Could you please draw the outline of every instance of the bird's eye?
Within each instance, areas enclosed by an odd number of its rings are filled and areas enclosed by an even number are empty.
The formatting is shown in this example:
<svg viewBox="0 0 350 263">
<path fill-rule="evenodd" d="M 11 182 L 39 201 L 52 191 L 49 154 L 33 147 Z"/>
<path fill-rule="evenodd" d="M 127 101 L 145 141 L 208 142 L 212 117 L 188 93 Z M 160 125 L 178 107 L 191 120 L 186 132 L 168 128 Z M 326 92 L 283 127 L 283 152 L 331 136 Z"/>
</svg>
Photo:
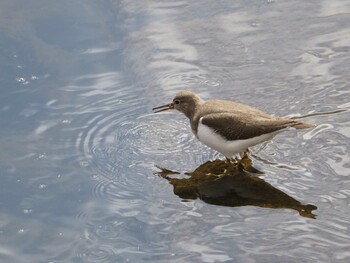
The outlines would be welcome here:
<svg viewBox="0 0 350 263">
<path fill-rule="evenodd" d="M 180 104 L 180 101 L 178 100 L 174 100 L 175 105 L 176 104 Z"/>
</svg>

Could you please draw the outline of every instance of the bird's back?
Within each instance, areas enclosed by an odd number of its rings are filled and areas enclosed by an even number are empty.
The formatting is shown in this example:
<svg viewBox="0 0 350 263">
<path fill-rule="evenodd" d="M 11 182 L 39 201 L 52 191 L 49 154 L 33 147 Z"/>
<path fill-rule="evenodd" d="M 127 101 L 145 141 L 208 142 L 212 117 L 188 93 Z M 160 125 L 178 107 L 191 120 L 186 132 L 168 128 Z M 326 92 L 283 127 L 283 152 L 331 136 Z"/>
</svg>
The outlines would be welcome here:
<svg viewBox="0 0 350 263">
<path fill-rule="evenodd" d="M 226 100 L 208 100 L 202 105 L 200 113 L 201 117 L 209 113 L 226 113 L 231 112 L 229 113 L 240 115 L 238 114 L 243 113 L 247 115 L 251 115 L 252 117 L 269 118 L 277 118 L 264 112 L 260 110 L 247 105 Z"/>
</svg>

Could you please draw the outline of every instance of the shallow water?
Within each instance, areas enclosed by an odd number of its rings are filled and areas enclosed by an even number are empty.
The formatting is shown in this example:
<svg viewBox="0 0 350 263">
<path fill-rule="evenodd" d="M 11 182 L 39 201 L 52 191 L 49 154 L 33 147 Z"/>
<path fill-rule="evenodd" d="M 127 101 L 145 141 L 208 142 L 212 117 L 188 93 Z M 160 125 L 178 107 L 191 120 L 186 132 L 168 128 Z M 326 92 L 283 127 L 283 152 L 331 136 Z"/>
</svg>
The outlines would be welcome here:
<svg viewBox="0 0 350 263">
<path fill-rule="evenodd" d="M 59 1 L 55 2 L 4 0 L 0 2 L 0 85 L 0 169 L 1 173 L 0 210 L 0 262 L 320 262 L 349 262 L 350 258 L 350 189 L 349 126 L 350 6 L 349 1 L 179 1 Z M 166 177 L 160 175 L 157 166 L 179 172 L 171 178 L 188 179 L 188 175 L 208 161 L 223 157 L 196 141 L 184 116 L 177 113 L 152 114 L 152 108 L 170 101 L 179 89 L 191 89 L 205 98 L 225 98 L 252 105 L 273 114 L 292 117 L 312 115 L 304 120 L 319 125 L 315 128 L 304 132 L 291 131 L 280 135 L 264 146 L 252 148 L 253 166 L 264 173 L 255 179 L 267 187 L 304 205 L 316 205 L 315 218 L 304 216 L 289 206 L 272 207 L 264 203 L 242 203 L 238 206 L 215 203 L 206 197 L 220 194 L 220 179 L 195 191 L 209 195 L 185 200 Z"/>
</svg>

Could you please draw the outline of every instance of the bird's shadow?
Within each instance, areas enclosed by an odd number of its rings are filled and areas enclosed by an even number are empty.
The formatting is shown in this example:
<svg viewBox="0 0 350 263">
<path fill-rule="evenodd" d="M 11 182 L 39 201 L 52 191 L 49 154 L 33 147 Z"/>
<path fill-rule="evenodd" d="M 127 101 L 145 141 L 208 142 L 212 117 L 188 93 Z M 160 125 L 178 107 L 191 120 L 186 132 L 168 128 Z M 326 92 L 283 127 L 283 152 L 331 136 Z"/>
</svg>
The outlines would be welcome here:
<svg viewBox="0 0 350 263">
<path fill-rule="evenodd" d="M 167 180 L 172 186 L 175 194 L 184 200 L 191 200 L 198 198 L 207 203 L 215 205 L 234 207 L 245 206 L 256 206 L 265 208 L 284 209 L 292 209 L 297 211 L 301 216 L 315 219 L 316 215 L 311 212 L 318 208 L 312 204 L 303 205 L 302 203 L 258 177 L 256 173 L 260 172 L 252 167 L 249 157 L 241 166 L 233 167 L 224 161 L 220 160 L 209 161 L 201 165 L 192 172 L 185 173 L 186 178 L 180 178 L 174 175 L 180 173 L 156 166 L 161 171 L 154 173 Z"/>
</svg>

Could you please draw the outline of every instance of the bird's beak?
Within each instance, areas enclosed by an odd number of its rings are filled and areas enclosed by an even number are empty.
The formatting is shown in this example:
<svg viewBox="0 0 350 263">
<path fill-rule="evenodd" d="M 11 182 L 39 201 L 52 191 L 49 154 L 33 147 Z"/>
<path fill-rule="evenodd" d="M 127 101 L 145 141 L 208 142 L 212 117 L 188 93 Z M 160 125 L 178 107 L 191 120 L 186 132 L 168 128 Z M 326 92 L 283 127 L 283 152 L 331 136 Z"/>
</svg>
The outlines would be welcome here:
<svg viewBox="0 0 350 263">
<path fill-rule="evenodd" d="M 170 104 L 163 105 L 158 107 L 156 107 L 151 110 L 155 111 L 153 112 L 156 113 L 168 110 L 174 109 L 174 103 L 170 103 Z"/>
</svg>

